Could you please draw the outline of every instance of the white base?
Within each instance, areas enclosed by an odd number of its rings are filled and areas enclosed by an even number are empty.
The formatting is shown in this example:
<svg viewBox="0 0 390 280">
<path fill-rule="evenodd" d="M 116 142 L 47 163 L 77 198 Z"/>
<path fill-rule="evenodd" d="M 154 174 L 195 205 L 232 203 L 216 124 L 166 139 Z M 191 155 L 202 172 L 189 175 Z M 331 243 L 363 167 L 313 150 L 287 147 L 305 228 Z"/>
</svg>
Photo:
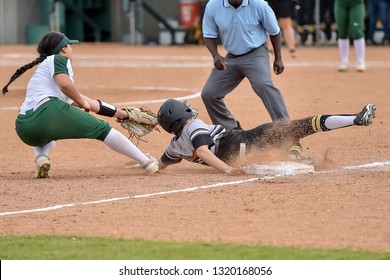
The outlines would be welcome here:
<svg viewBox="0 0 390 280">
<path fill-rule="evenodd" d="M 293 162 L 277 162 L 272 164 L 262 165 L 257 165 L 255 164 L 244 166 L 245 173 L 253 175 L 254 174 L 266 175 L 279 176 L 284 176 L 291 175 L 308 173 L 312 173 L 315 171 L 313 166 L 305 164 Z"/>
</svg>

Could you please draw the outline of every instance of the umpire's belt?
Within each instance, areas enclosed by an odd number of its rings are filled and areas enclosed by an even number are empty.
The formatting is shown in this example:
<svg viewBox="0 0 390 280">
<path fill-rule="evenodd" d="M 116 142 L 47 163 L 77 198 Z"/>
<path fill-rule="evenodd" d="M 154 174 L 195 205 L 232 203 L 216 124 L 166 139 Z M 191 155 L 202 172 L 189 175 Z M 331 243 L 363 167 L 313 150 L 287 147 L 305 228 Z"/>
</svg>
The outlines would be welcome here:
<svg viewBox="0 0 390 280">
<path fill-rule="evenodd" d="M 233 55 L 235 54 L 228 53 L 228 55 L 234 58 L 236 58 L 244 56 L 249 54 L 253 52 L 259 48 L 255 48 L 253 49 L 252 49 L 246 53 L 238 55 Z"/>
</svg>

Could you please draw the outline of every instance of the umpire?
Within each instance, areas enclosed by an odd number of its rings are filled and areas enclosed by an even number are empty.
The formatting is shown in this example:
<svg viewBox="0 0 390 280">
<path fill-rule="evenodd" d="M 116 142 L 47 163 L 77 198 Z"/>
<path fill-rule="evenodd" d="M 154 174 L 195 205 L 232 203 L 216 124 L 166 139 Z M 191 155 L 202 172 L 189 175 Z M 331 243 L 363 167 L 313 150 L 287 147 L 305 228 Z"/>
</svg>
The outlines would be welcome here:
<svg viewBox="0 0 390 280">
<path fill-rule="evenodd" d="M 265 0 L 210 0 L 206 6 L 202 24 L 204 40 L 206 46 L 213 58 L 215 67 L 212 71 L 202 91 L 202 98 L 211 120 L 215 124 L 223 125 L 227 129 L 233 129 L 241 126 L 226 107 L 224 97 L 238 86 L 246 76 L 249 80 L 253 89 L 263 102 L 272 120 L 289 119 L 289 115 L 281 91 L 274 86 L 271 76 L 270 63 L 266 42 L 268 33 L 274 49 L 273 71 L 278 75 L 283 72 L 284 66 L 281 56 L 281 36 L 278 22 L 272 9 Z M 220 37 L 223 46 L 228 53 L 223 58 L 218 51 L 218 37 Z M 300 156 L 301 149 L 299 144 L 293 150 Z"/>
</svg>

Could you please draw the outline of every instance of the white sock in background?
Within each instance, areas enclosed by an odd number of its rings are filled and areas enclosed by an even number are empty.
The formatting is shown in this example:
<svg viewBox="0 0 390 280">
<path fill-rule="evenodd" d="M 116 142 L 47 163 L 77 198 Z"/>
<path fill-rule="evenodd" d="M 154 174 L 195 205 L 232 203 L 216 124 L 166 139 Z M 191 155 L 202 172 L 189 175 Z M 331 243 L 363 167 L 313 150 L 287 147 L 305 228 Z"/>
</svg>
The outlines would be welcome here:
<svg viewBox="0 0 390 280">
<path fill-rule="evenodd" d="M 358 64 L 361 65 L 365 65 L 365 40 L 366 39 L 362 38 L 353 41 L 356 54 Z"/>
<path fill-rule="evenodd" d="M 347 65 L 348 65 L 349 61 L 349 51 L 350 43 L 349 39 L 338 39 L 338 46 L 340 55 L 341 63 Z"/>
<path fill-rule="evenodd" d="M 142 165 L 150 160 L 145 154 L 141 151 L 127 138 L 121 133 L 113 128 L 111 130 L 103 142 L 109 147 L 113 150 L 117 152 L 127 156 L 135 160 L 141 164 Z"/>
</svg>

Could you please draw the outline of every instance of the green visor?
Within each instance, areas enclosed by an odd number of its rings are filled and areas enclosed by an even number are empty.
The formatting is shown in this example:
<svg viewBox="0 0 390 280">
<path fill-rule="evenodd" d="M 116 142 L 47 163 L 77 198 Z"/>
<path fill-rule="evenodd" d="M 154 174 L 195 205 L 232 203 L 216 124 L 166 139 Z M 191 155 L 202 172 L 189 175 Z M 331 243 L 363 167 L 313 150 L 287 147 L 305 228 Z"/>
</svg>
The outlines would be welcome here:
<svg viewBox="0 0 390 280">
<path fill-rule="evenodd" d="M 51 54 L 56 54 L 60 52 L 60 50 L 68 44 L 76 44 L 80 42 L 77 40 L 70 40 L 67 36 L 63 36 L 65 37 L 55 46 L 51 52 L 53 53 Z"/>
</svg>

